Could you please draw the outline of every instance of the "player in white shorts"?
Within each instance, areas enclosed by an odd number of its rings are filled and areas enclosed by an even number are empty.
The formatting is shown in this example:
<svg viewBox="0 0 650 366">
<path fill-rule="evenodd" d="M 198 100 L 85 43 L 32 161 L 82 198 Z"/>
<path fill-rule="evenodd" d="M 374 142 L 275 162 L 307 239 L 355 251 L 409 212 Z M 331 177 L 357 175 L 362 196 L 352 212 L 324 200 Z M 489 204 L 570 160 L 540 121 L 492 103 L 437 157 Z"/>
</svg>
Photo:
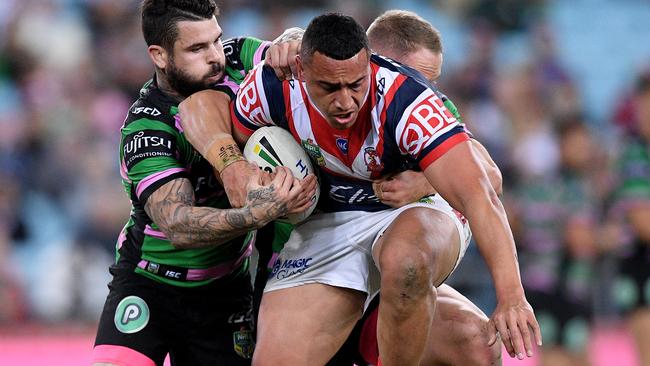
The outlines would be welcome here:
<svg viewBox="0 0 650 366">
<path fill-rule="evenodd" d="M 479 246 L 493 275 L 499 303 L 492 317 L 490 331 L 495 339 L 497 330 L 520 357 L 531 352 L 534 338 L 540 339 L 538 325 L 523 292 L 516 262 L 515 246 L 501 205 L 468 141 L 465 131 L 444 106 L 439 94 L 422 76 L 380 57 L 369 55 L 365 33 L 352 18 L 329 13 L 315 19 L 305 33 L 299 65 L 301 82 L 280 82 L 268 69 L 258 68 L 251 73 L 240 90 L 233 114 L 238 140 L 245 141 L 245 136 L 260 126 L 274 124 L 287 128 L 320 165 L 323 191 L 321 207 L 327 216 L 341 220 L 357 229 L 362 226 L 351 217 L 367 216 L 373 225 L 392 212 L 373 192 L 372 181 L 389 173 L 397 173 L 417 164 L 440 193 L 468 216 Z M 265 293 L 260 314 L 258 346 L 253 361 L 255 365 L 278 364 L 307 365 L 325 363 L 340 346 L 358 318 L 373 281 L 371 267 L 375 263 L 381 272 L 382 301 L 379 308 L 378 331 L 379 351 L 386 366 L 419 364 L 426 344 L 436 303 L 436 286 L 446 278 L 456 265 L 461 251 L 461 234 L 449 214 L 423 206 L 414 205 L 398 212 L 392 222 L 377 226 L 375 233 L 362 235 L 360 230 L 346 230 L 341 237 L 348 249 L 334 250 L 333 256 L 357 251 L 366 255 L 367 268 L 354 268 L 343 261 L 339 267 L 334 260 L 326 266 L 352 282 L 344 287 L 328 285 L 331 276 L 318 282 L 294 283 L 295 287 L 282 287 Z M 314 227 L 333 223 L 314 216 L 312 230 L 301 230 L 308 222 L 298 227 L 281 257 L 293 249 L 293 243 L 309 242 L 322 229 L 325 237 L 317 240 L 325 251 L 332 245 L 339 228 Z M 291 281 L 307 273 L 314 259 L 303 255 L 280 261 L 278 272 L 287 271 L 269 284 L 269 289 L 282 281 Z M 376 237 L 384 226 L 386 230 L 381 237 Z M 354 271 L 368 272 L 358 277 Z"/>
<path fill-rule="evenodd" d="M 353 289 L 373 295 L 379 290 L 380 278 L 373 256 L 373 246 L 398 215 L 408 209 L 415 207 L 422 207 L 440 212 L 452 222 L 457 231 L 457 251 L 454 267 L 434 286 L 439 286 L 457 266 L 464 254 L 471 239 L 471 231 L 466 219 L 437 194 L 396 209 L 389 209 L 375 212 L 351 211 L 328 213 L 316 213 L 306 222 L 295 227 L 274 265 L 264 292 L 311 283 L 320 283 Z"/>
</svg>

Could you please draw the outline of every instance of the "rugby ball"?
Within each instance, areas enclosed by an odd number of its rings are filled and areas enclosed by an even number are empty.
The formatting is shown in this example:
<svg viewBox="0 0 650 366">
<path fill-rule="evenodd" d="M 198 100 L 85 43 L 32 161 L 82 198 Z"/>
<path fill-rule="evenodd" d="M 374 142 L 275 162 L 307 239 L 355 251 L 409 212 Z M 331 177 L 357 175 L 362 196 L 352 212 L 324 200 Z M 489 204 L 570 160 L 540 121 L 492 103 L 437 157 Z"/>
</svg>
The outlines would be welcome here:
<svg viewBox="0 0 650 366">
<path fill-rule="evenodd" d="M 299 179 L 303 179 L 309 174 L 315 173 L 313 166 L 308 155 L 288 131 L 276 126 L 268 126 L 257 129 L 250 137 L 245 146 L 243 154 L 248 161 L 257 163 L 261 169 L 269 172 L 273 172 L 277 166 L 283 166 L 289 168 L 295 177 Z M 306 219 L 313 211 L 319 198 L 320 191 L 320 187 L 317 186 L 316 192 L 311 199 L 312 205 L 306 210 L 300 213 L 292 214 L 280 218 L 277 220 L 294 224 L 299 223 Z"/>
</svg>

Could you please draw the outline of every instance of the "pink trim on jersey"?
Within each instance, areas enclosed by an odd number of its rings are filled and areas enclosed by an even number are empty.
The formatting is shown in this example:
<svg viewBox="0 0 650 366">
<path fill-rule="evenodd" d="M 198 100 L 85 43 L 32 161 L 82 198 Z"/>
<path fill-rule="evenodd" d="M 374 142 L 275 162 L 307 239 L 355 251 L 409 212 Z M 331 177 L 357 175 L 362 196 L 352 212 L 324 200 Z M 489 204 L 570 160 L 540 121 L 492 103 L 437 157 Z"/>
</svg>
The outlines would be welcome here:
<svg viewBox="0 0 650 366">
<path fill-rule="evenodd" d="M 124 227 L 121 231 L 118 237 L 116 245 L 118 251 L 122 246 L 123 244 L 126 240 L 126 227 Z"/>
<path fill-rule="evenodd" d="M 92 355 L 92 363 L 110 363 L 122 366 L 156 366 L 155 362 L 145 355 L 135 350 L 123 346 L 113 345 L 98 345 L 94 347 Z"/>
<path fill-rule="evenodd" d="M 146 177 L 137 185 L 136 194 L 139 198 L 142 193 L 147 188 L 157 181 L 164 178 L 176 173 L 186 171 L 186 168 L 171 168 L 169 169 L 155 173 Z"/>
<path fill-rule="evenodd" d="M 182 123 L 179 112 L 178 114 L 174 115 L 175 126 L 181 133 L 185 131 L 184 130 L 182 126 Z"/>
<path fill-rule="evenodd" d="M 236 268 L 248 257 L 252 254 L 252 249 L 253 245 L 252 241 L 247 248 L 237 260 L 225 263 L 219 264 L 219 265 L 204 269 L 189 269 L 185 278 L 190 281 L 198 281 L 206 279 L 215 278 L 220 278 L 232 272 Z"/>
<path fill-rule="evenodd" d="M 202 269 L 198 269 L 194 268 L 188 269 L 185 278 L 188 281 L 201 281 L 211 279 L 217 279 L 225 276 L 229 274 L 241 264 L 248 257 L 252 254 L 253 241 L 251 241 L 245 251 L 237 259 L 211 267 Z M 149 261 L 143 259 L 138 263 L 138 267 L 146 271 L 150 263 Z"/>
<path fill-rule="evenodd" d="M 457 144 L 470 139 L 468 135 L 464 132 L 462 132 L 450 137 L 443 142 L 438 146 L 431 151 L 419 162 L 420 168 L 424 171 L 427 167 Z"/>
<path fill-rule="evenodd" d="M 123 179 L 129 183 L 133 182 L 129 179 L 127 171 L 127 168 L 125 164 L 125 162 L 122 158 L 120 166 L 120 174 Z"/>
<path fill-rule="evenodd" d="M 273 268 L 273 267 L 279 256 L 279 253 L 275 252 L 272 255 L 272 256 L 267 265 L 267 268 Z"/>
<path fill-rule="evenodd" d="M 253 61 L 253 65 L 255 65 L 259 64 L 262 60 L 262 56 L 264 52 L 271 44 L 272 43 L 268 41 L 264 41 L 256 51 L 254 55 Z"/>
<path fill-rule="evenodd" d="M 231 89 L 231 91 L 236 95 L 239 89 L 239 84 L 238 84 L 231 80 L 229 76 L 226 76 L 223 80 L 219 85 L 222 85 L 227 87 Z"/>
<path fill-rule="evenodd" d="M 153 229 L 150 225 L 146 225 L 145 227 L 144 234 L 160 239 L 164 240 L 168 240 L 168 239 L 165 234 L 161 231 Z"/>
</svg>

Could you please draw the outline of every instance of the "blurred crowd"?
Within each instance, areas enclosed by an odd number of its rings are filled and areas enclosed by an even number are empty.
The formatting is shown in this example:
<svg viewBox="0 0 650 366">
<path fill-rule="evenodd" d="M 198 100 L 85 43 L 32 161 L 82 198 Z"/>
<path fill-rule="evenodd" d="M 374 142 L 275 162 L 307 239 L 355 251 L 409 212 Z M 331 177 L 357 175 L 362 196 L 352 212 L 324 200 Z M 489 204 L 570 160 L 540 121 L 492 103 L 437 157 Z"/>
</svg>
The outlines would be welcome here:
<svg viewBox="0 0 650 366">
<path fill-rule="evenodd" d="M 415 11 L 441 29 L 446 60 L 439 86 L 456 104 L 471 132 L 487 147 L 504 174 L 504 201 L 517 242 L 523 282 L 541 323 L 546 345 L 557 345 L 580 357 L 594 325 L 608 321 L 627 325 L 633 335 L 650 342 L 650 138 L 650 37 L 647 28 L 629 27 L 629 39 L 646 39 L 632 48 L 609 44 L 600 45 L 612 59 L 591 57 L 586 63 L 606 71 L 620 82 L 602 82 L 602 88 L 621 85 L 603 98 L 594 100 L 588 73 L 576 67 L 576 55 L 558 49 L 558 39 L 572 39 L 552 26 L 575 14 L 569 22 L 582 23 L 580 5 L 616 8 L 616 14 L 650 17 L 650 4 L 641 0 L 573 2 L 574 12 L 559 1 L 460 0 L 456 1 L 356 1 L 312 0 L 272 2 L 233 0 L 220 2 L 222 26 L 226 36 L 249 35 L 271 40 L 289 26 L 305 27 L 312 16 L 328 9 L 353 14 L 364 26 L 385 9 L 404 8 Z M 107 291 L 108 267 L 114 256 L 113 245 L 131 207 L 119 183 L 118 150 L 119 129 L 128 108 L 143 83 L 153 75 L 140 30 L 137 0 L 3 0 L 0 4 L 0 192 L 0 327 L 31 322 L 54 324 L 71 321 L 96 322 Z M 489 313 L 495 301 L 488 275 L 476 250 L 471 250 L 451 282 Z M 606 66 L 626 58 L 643 60 L 627 69 L 613 70 Z M 602 42 L 595 30 L 592 42 Z"/>
</svg>

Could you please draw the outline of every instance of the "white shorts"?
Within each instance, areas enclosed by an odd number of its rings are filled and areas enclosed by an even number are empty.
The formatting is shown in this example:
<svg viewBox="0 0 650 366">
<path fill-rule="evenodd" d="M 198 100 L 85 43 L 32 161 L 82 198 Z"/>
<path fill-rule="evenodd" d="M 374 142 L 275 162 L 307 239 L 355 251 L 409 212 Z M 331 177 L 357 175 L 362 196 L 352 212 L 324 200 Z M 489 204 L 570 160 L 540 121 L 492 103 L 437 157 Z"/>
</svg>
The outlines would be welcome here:
<svg viewBox="0 0 650 366">
<path fill-rule="evenodd" d="M 312 283 L 319 283 L 358 290 L 372 295 L 379 290 L 380 279 L 378 270 L 373 260 L 372 249 L 376 241 L 402 211 L 414 207 L 426 207 L 445 213 L 455 222 L 460 238 L 459 253 L 454 269 L 463 257 L 471 238 L 471 232 L 466 219 L 456 211 L 443 199 L 438 194 L 418 202 L 410 204 L 397 209 L 390 209 L 376 212 L 354 211 L 331 213 L 316 213 L 304 223 L 295 227 L 289 239 L 280 253 L 274 265 L 265 288 L 265 292 Z"/>
</svg>

